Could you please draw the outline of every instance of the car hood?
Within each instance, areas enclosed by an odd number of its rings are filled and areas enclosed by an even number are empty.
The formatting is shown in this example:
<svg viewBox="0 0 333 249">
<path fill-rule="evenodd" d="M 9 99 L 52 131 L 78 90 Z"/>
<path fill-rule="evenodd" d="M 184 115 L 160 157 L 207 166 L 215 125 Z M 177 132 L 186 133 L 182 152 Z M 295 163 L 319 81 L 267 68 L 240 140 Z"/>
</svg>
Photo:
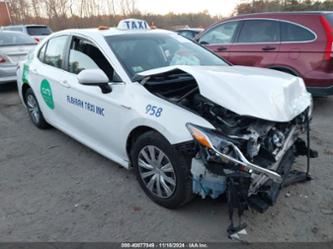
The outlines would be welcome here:
<svg viewBox="0 0 333 249">
<path fill-rule="evenodd" d="M 149 70 L 138 74 L 140 76 L 146 77 L 146 76 L 162 74 L 175 70 L 181 70 L 193 76 L 197 83 L 199 88 L 200 94 L 221 106 L 240 115 L 249 116 L 271 121 L 280 122 L 289 122 L 311 105 L 312 101 L 312 97 L 307 91 L 302 79 L 288 74 L 268 69 L 240 66 L 170 66 L 161 68 Z"/>
</svg>

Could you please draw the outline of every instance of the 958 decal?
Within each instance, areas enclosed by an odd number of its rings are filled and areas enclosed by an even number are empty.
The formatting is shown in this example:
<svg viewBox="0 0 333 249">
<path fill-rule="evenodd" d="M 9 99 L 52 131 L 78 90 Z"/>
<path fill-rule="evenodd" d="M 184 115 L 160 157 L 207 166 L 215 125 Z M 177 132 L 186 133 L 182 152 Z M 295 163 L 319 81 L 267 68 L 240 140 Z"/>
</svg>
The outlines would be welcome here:
<svg viewBox="0 0 333 249">
<path fill-rule="evenodd" d="M 160 117 L 163 111 L 163 108 L 149 104 L 146 107 L 146 114 L 151 115 L 149 116 L 154 116 L 158 118 Z"/>
</svg>

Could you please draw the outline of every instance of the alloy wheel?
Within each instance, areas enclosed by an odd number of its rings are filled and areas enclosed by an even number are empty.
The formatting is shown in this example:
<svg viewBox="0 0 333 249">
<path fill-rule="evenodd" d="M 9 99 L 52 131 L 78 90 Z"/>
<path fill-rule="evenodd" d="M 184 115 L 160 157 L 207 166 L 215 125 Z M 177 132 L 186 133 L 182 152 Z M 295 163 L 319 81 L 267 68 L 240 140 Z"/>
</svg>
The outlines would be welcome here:
<svg viewBox="0 0 333 249">
<path fill-rule="evenodd" d="M 38 123 L 40 119 L 40 113 L 37 101 L 36 100 L 33 95 L 28 95 L 27 100 L 27 105 L 29 113 L 34 123 Z"/>
</svg>

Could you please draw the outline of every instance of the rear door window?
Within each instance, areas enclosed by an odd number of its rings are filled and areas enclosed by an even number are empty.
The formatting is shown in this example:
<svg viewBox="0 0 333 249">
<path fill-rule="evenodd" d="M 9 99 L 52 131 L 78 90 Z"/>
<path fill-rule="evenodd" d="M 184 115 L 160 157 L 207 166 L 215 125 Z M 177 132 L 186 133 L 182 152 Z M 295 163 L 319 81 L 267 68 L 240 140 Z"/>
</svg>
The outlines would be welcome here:
<svg viewBox="0 0 333 249">
<path fill-rule="evenodd" d="M 45 53 L 44 62 L 45 63 L 51 66 L 59 68 L 62 68 L 64 58 L 64 54 L 65 50 L 67 44 L 68 36 L 59 36 L 61 37 L 56 37 L 49 40 L 48 43 L 47 48 Z"/>
<path fill-rule="evenodd" d="M 280 34 L 279 23 L 278 21 L 266 20 L 246 20 L 248 21 L 244 21 L 240 34 L 239 33 L 238 43 L 263 43 L 280 42 Z"/>
<path fill-rule="evenodd" d="M 233 38 L 236 32 L 238 25 L 238 21 L 233 21 L 235 22 L 228 22 L 220 25 L 210 30 L 201 37 L 199 42 L 203 44 L 225 44 L 232 43 Z"/>
<path fill-rule="evenodd" d="M 281 22 L 281 41 L 285 42 L 294 41 L 311 41 L 315 39 L 316 38 L 315 34 L 303 27 L 291 23 L 285 22 Z"/>
<path fill-rule="evenodd" d="M 44 62 L 45 57 L 45 53 L 47 45 L 47 44 L 48 43 L 44 44 L 42 48 L 39 50 L 38 57 L 41 62 Z"/>
<path fill-rule="evenodd" d="M 49 27 L 45 26 L 28 26 L 27 29 L 27 33 L 30 35 L 35 36 L 39 36 L 50 35 L 51 33 L 51 31 Z"/>
</svg>

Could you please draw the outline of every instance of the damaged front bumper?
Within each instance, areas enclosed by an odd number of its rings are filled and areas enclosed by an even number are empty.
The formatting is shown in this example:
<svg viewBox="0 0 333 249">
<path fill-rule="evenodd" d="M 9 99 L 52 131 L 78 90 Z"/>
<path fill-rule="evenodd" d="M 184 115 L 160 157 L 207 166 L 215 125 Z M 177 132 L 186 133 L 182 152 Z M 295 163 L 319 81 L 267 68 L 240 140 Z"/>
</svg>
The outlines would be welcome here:
<svg viewBox="0 0 333 249">
<path fill-rule="evenodd" d="M 300 134 L 304 132 L 304 127 L 295 126 L 291 128 L 282 147 L 275 157 L 275 163 L 269 167 L 264 167 L 249 161 L 244 155 L 238 146 L 229 138 L 224 137 L 219 134 L 214 134 L 214 131 L 209 131 L 204 128 L 191 124 L 187 124 L 188 129 L 199 146 L 199 151 L 192 160 L 192 166 L 191 170 L 193 182 L 193 192 L 204 198 L 208 196 L 215 198 L 226 192 L 229 209 L 229 213 L 231 224 L 228 229 L 229 235 L 242 229 L 247 225 L 240 222 L 239 226 L 234 226 L 233 219 L 233 209 L 238 209 L 238 215 L 241 216 L 246 209 L 251 208 L 262 213 L 275 204 L 281 188 L 284 186 L 311 179 L 309 175 L 309 158 L 317 157 L 317 152 L 310 150 L 309 137 L 309 119 L 307 122 L 307 144 L 299 138 Z M 306 155 L 308 158 L 307 172 L 291 171 L 296 156 L 300 155 Z M 222 169 L 218 171 L 211 170 L 213 167 Z"/>
</svg>

